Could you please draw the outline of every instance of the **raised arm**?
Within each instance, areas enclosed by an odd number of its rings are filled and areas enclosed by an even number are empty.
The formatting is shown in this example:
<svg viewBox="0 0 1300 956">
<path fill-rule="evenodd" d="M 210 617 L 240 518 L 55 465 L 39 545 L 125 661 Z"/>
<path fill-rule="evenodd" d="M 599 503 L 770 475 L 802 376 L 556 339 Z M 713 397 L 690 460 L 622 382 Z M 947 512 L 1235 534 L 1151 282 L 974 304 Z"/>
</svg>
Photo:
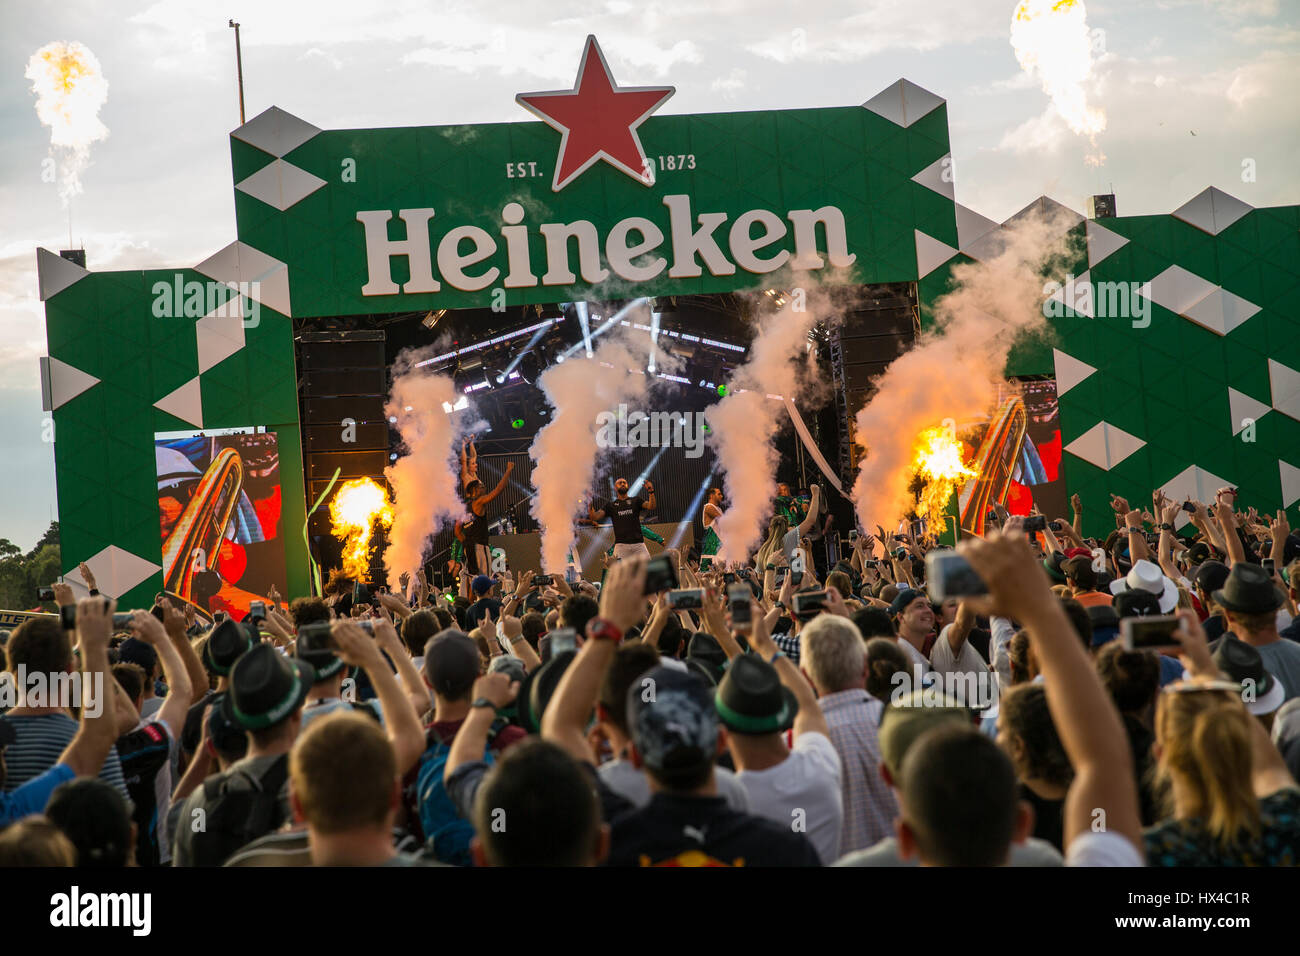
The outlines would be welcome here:
<svg viewBox="0 0 1300 956">
<path fill-rule="evenodd" d="M 190 677 L 178 651 L 161 623 L 149 612 L 138 610 L 134 612 L 131 628 L 140 639 L 154 648 L 162 664 L 163 675 L 168 687 L 168 693 L 157 715 L 157 720 L 166 725 L 173 739 L 180 740 L 188 709 L 192 702 Z"/>
<path fill-rule="evenodd" d="M 559 746 L 580 762 L 592 763 L 592 755 L 587 740 L 586 727 L 597 700 L 600 688 L 617 648 L 615 640 L 589 639 L 584 642 L 560 681 L 543 715 L 541 733 L 543 738 Z M 600 615 L 624 633 L 639 620 L 643 601 L 646 561 L 642 556 L 619 561 L 610 570 L 600 596 Z"/>
<path fill-rule="evenodd" d="M 985 612 L 1015 618 L 1026 628 L 1045 683 L 1049 710 L 1075 774 L 1066 797 L 1063 817 L 1065 846 L 1097 825 L 1125 836 L 1141 854 L 1144 848 L 1129 744 L 1119 715 L 1027 543 L 1022 535 L 1002 533 L 961 542 L 957 547 L 986 584 L 991 595 L 980 602 Z"/>
<path fill-rule="evenodd" d="M 806 515 L 798 526 L 799 535 L 800 539 L 813 528 L 816 522 L 820 505 L 820 486 L 814 483 L 810 490 L 811 495 L 809 509 Z"/>
<path fill-rule="evenodd" d="M 505 488 L 509 480 L 510 475 L 514 468 L 514 461 L 508 461 L 506 465 L 505 471 L 498 483 L 493 489 L 475 500 L 474 505 L 476 509 L 476 513 L 481 514 L 484 512 L 477 511 L 477 507 L 481 505 L 484 507 L 500 495 Z"/>
<path fill-rule="evenodd" d="M 644 509 L 649 512 L 655 512 L 657 509 L 657 501 L 653 484 L 647 479 L 643 484 L 647 494 L 643 504 Z"/>
<path fill-rule="evenodd" d="M 793 736 L 797 737 L 810 732 L 817 732 L 829 737 L 829 727 L 821 710 L 814 689 L 796 666 L 777 646 L 770 636 L 770 625 L 768 616 L 760 616 L 758 607 L 751 605 L 752 627 L 748 637 L 752 651 L 774 666 L 783 685 L 793 693 L 798 702 L 798 709 L 792 728 Z M 772 615 L 773 620 L 780 614 Z"/>
<path fill-rule="evenodd" d="M 101 597 L 92 597 L 77 602 L 76 633 L 81 652 L 82 684 L 82 704 L 78 731 L 58 761 L 67 765 L 77 777 L 98 775 L 118 735 L 116 715 L 109 701 L 103 699 L 104 690 L 117 684 L 110 671 L 107 651 L 112 632 L 111 617 L 116 603 Z"/>
<path fill-rule="evenodd" d="M 1226 564 L 1230 567 L 1236 563 L 1245 561 L 1245 552 L 1237 528 L 1237 521 L 1234 511 L 1236 492 L 1230 488 L 1223 488 L 1217 493 L 1215 517 L 1222 533 L 1227 559 Z"/>
<path fill-rule="evenodd" d="M 380 651 L 377 641 L 372 639 L 355 621 L 337 620 L 330 627 L 339 658 L 349 665 L 362 667 L 369 678 L 379 700 L 387 735 L 395 751 L 399 775 L 404 775 L 419 759 L 424 751 L 424 734 L 414 709 L 401 688 Z M 374 627 L 376 632 L 385 627 L 392 631 L 391 621 L 376 621 Z"/>
</svg>

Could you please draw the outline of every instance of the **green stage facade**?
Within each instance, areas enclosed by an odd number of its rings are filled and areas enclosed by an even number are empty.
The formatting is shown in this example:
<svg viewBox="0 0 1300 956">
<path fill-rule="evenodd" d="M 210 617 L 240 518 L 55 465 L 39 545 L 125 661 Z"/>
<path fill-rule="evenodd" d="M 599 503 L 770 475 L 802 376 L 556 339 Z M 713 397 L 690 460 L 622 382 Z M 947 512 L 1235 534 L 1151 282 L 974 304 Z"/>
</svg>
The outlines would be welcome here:
<svg viewBox="0 0 1300 956">
<path fill-rule="evenodd" d="M 859 107 L 644 117 L 634 125 L 647 163 L 638 176 L 598 161 L 555 189 L 562 134 L 546 122 L 365 130 L 323 130 L 273 107 L 230 135 L 238 240 L 193 268 L 91 273 L 43 249 L 38 255 L 50 346 L 44 381 L 55 424 L 56 469 L 65 571 L 88 559 L 104 591 L 139 606 L 162 587 L 154 433 L 264 425 L 278 436 L 282 493 L 280 517 L 290 595 L 309 591 L 292 318 L 731 292 L 816 281 L 858 283 L 917 281 L 923 314 L 951 282 L 950 267 L 986 253 L 1001 226 L 954 203 L 946 102 L 902 79 Z M 1080 258 L 1051 338 L 1022 344 L 1007 371 L 1058 375 L 1068 488 L 1083 495 L 1091 535 L 1108 530 L 1108 491 L 1147 501 L 1152 487 L 1204 497 L 1226 482 L 1262 508 L 1291 507 L 1300 494 L 1300 206 L 1254 209 L 1210 189 L 1170 215 L 1089 220 L 1074 216 Z M 1088 313 L 1072 290 L 1089 280 L 1145 284 L 1154 303 L 1148 328 Z"/>
</svg>

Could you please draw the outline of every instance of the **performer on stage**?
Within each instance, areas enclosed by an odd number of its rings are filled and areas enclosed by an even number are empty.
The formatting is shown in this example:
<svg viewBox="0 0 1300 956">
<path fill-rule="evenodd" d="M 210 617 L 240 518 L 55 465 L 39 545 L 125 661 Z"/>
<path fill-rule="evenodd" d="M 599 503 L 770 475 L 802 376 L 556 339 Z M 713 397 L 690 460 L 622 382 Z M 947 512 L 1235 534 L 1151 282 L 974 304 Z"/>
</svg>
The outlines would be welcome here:
<svg viewBox="0 0 1300 956">
<path fill-rule="evenodd" d="M 599 523 L 609 516 L 614 532 L 614 555 L 616 559 L 638 554 L 649 555 L 649 548 L 644 544 L 640 516 L 642 511 L 653 512 L 658 507 L 652 482 L 645 481 L 646 498 L 628 496 L 629 483 L 624 477 L 615 481 L 616 498 L 598 512 L 589 504 L 588 518 Z"/>
<path fill-rule="evenodd" d="M 488 521 L 485 514 L 487 505 L 504 490 L 515 463 L 510 460 L 501 479 L 492 491 L 485 493 L 482 481 L 476 477 L 471 480 L 466 489 L 470 512 L 466 520 L 458 521 L 454 528 L 457 538 L 463 538 L 469 571 L 472 575 L 487 574 L 491 566 L 488 539 Z"/>
<path fill-rule="evenodd" d="M 722 513 L 723 490 L 719 487 L 715 487 L 710 490 L 708 499 L 703 507 L 703 525 L 705 532 L 700 550 L 701 557 L 716 555 L 720 546 L 720 540 L 714 527 L 715 523 Z"/>
</svg>

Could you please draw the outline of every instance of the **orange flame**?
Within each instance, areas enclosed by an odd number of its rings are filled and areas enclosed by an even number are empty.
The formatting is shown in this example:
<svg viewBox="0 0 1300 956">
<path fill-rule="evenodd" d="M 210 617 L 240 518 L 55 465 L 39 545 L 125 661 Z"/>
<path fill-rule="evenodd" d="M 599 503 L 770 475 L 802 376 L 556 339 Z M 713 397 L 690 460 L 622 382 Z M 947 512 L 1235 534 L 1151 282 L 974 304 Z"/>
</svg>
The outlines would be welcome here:
<svg viewBox="0 0 1300 956">
<path fill-rule="evenodd" d="M 963 448 L 947 428 L 940 426 L 923 430 L 915 441 L 911 469 L 923 482 L 916 509 L 918 518 L 942 521 L 947 504 L 958 487 L 978 473 L 963 462 Z"/>
<path fill-rule="evenodd" d="M 360 478 L 347 481 L 340 485 L 330 505 L 331 532 L 343 541 L 343 567 L 346 574 L 353 579 L 362 580 L 368 577 L 370 564 L 369 553 L 374 523 L 378 520 L 385 529 L 391 527 L 394 515 L 392 505 L 384 488 L 369 478 Z"/>
</svg>

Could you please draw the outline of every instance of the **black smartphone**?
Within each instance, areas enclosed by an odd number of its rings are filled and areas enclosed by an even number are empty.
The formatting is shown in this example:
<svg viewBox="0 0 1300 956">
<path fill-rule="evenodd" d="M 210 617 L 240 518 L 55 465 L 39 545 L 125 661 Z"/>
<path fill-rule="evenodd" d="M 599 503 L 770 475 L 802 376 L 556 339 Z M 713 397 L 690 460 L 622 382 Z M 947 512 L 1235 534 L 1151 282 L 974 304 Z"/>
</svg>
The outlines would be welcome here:
<svg viewBox="0 0 1300 956">
<path fill-rule="evenodd" d="M 265 602 L 259 601 L 253 601 L 250 604 L 249 618 L 253 620 L 265 620 L 267 615 Z"/>
<path fill-rule="evenodd" d="M 931 551 L 926 558 L 926 577 L 929 595 L 932 601 L 940 603 L 948 598 L 988 594 L 986 585 L 964 557 L 951 550 Z"/>
<path fill-rule="evenodd" d="M 1046 530 L 1046 518 L 1042 515 L 1030 515 L 1025 518 L 1023 522 L 1023 529 L 1027 532 L 1040 532 Z"/>
<path fill-rule="evenodd" d="M 298 655 L 314 653 L 332 652 L 335 647 L 330 622 L 316 622 L 300 626 L 297 631 L 297 638 L 296 647 Z"/>
<path fill-rule="evenodd" d="M 366 605 L 374 603 L 370 590 L 365 583 L 358 581 L 354 583 L 352 597 L 354 605 Z"/>
<path fill-rule="evenodd" d="M 60 606 L 60 621 L 63 629 L 69 631 L 74 630 L 76 626 L 76 604 Z M 112 615 L 111 624 L 115 630 L 121 630 L 127 628 L 133 620 L 133 614 L 129 612 L 116 612 Z"/>
<path fill-rule="evenodd" d="M 826 609 L 828 596 L 825 590 L 796 593 L 793 597 L 793 614 L 801 620 L 808 620 Z"/>
<path fill-rule="evenodd" d="M 660 555 L 653 558 L 647 563 L 644 594 L 649 595 L 665 591 L 677 590 L 679 583 L 675 566 L 668 556 Z"/>
<path fill-rule="evenodd" d="M 1125 650 L 1144 650 L 1177 649 L 1181 646 L 1174 634 L 1181 626 L 1181 619 L 1175 615 L 1161 616 L 1133 617 L 1123 618 L 1120 623 L 1120 636 Z"/>
<path fill-rule="evenodd" d="M 549 575 L 537 575 L 532 579 L 531 586 L 534 587 L 549 587 L 553 585 L 553 576 Z"/>
<path fill-rule="evenodd" d="M 1271 576 L 1275 574 L 1275 561 L 1271 558 L 1266 558 L 1261 561 L 1262 568 Z"/>
<path fill-rule="evenodd" d="M 667 606 L 673 610 L 694 610 L 702 608 L 703 596 L 703 589 L 698 588 L 682 589 L 670 591 L 667 596 Z"/>
<path fill-rule="evenodd" d="M 733 572 L 725 572 L 723 576 L 723 583 L 729 586 L 737 582 L 737 575 Z"/>
<path fill-rule="evenodd" d="M 55 600 L 55 595 L 52 586 L 45 586 L 37 588 L 37 598 L 39 602 L 51 602 Z"/>
<path fill-rule="evenodd" d="M 1189 514 L 1196 514 L 1196 507 L 1189 501 L 1184 501 L 1181 507 L 1183 511 Z"/>
<path fill-rule="evenodd" d="M 1054 519 L 1050 522 L 1049 526 L 1053 532 L 1062 532 L 1064 523 L 1060 520 Z"/>
<path fill-rule="evenodd" d="M 732 627 L 738 630 L 748 629 L 752 624 L 752 604 L 753 593 L 748 585 L 743 583 L 730 586 L 727 591 L 728 604 L 731 615 Z"/>
</svg>

